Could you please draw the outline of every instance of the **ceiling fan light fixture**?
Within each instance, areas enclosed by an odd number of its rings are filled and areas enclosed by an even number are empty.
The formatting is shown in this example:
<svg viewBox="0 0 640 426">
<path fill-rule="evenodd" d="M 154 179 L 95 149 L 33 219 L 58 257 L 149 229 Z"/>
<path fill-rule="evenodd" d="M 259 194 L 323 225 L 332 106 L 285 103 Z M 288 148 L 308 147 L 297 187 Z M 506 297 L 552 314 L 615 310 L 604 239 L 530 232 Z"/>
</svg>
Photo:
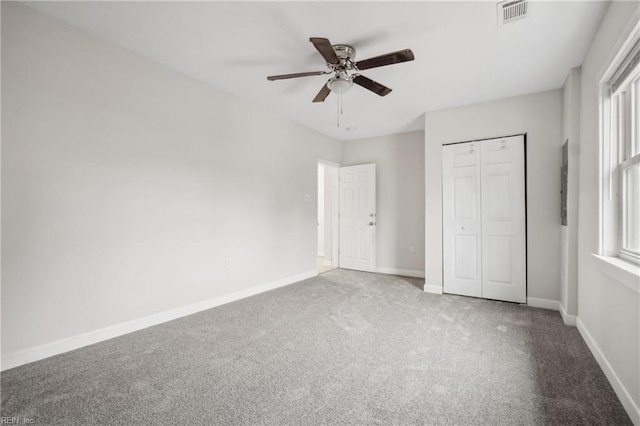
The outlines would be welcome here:
<svg viewBox="0 0 640 426">
<path fill-rule="evenodd" d="M 347 92 L 351 88 L 353 84 L 352 79 L 345 75 L 341 75 L 336 77 L 332 77 L 328 82 L 327 85 L 330 90 L 338 94 Z"/>
</svg>

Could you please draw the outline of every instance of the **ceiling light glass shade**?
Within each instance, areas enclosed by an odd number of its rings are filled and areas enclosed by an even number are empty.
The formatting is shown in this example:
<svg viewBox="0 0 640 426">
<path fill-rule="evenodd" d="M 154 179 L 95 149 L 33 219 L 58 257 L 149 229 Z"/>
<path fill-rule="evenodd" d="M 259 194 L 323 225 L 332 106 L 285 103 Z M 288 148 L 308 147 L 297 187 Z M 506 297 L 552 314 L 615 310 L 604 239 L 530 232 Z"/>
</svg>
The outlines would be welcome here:
<svg viewBox="0 0 640 426">
<path fill-rule="evenodd" d="M 338 93 L 344 93 L 350 89 L 353 83 L 351 79 L 347 77 L 339 76 L 341 77 L 332 77 L 327 84 L 329 89 L 333 92 Z"/>
</svg>

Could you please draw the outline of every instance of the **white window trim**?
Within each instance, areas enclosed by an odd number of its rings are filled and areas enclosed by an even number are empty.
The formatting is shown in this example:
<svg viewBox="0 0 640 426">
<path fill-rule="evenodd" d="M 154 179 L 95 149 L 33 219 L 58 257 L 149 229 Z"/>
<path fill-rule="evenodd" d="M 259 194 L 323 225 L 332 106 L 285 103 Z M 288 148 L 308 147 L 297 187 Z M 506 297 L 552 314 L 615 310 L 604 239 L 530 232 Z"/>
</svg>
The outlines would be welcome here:
<svg viewBox="0 0 640 426">
<path fill-rule="evenodd" d="M 604 272 L 613 277 L 636 292 L 640 293 L 640 258 L 634 253 L 625 253 L 619 246 L 622 225 L 621 216 L 621 207 L 614 193 L 615 183 L 619 178 L 616 174 L 618 162 L 612 167 L 613 161 L 618 159 L 617 145 L 611 142 L 611 107 L 612 93 L 608 84 L 614 72 L 630 49 L 640 38 L 640 23 L 636 23 L 625 33 L 629 35 L 625 41 L 618 44 L 619 48 L 613 50 L 616 54 L 607 62 L 609 66 L 600 73 L 599 98 L 599 171 L 599 226 L 598 251 L 592 255 L 598 260 Z M 616 230 L 615 234 L 611 232 L 612 228 Z M 627 83 L 632 78 L 628 76 Z"/>
<path fill-rule="evenodd" d="M 597 259 L 602 267 L 603 272 L 620 282 L 635 292 L 640 294 L 640 266 L 628 262 L 617 257 L 605 256 L 594 254 L 591 255 Z"/>
</svg>

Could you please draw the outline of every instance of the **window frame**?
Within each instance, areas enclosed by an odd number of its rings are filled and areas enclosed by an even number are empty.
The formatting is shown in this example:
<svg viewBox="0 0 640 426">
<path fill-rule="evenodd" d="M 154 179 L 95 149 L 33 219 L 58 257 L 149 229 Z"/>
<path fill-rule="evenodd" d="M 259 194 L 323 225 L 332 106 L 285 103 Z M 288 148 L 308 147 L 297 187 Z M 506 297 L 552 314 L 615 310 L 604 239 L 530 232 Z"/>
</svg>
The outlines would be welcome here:
<svg viewBox="0 0 640 426">
<path fill-rule="evenodd" d="M 616 56 L 601 82 L 600 93 L 600 126 L 601 132 L 600 155 L 600 228 L 599 255 L 614 257 L 640 266 L 640 251 L 627 248 L 628 236 L 627 205 L 625 172 L 640 163 L 640 64 L 637 60 L 640 43 L 640 25 Z"/>
<path fill-rule="evenodd" d="M 617 141 L 610 141 L 617 144 L 619 156 L 616 168 L 618 169 L 618 191 L 619 227 L 618 256 L 622 259 L 636 263 L 640 263 L 640 250 L 633 250 L 629 248 L 627 243 L 629 236 L 627 228 L 628 223 L 627 212 L 627 205 L 628 201 L 625 175 L 626 171 L 640 163 L 640 157 L 638 135 L 638 105 L 640 101 L 640 64 L 637 64 L 634 70 L 616 92 L 612 93 L 612 97 L 620 97 L 617 108 L 618 114 L 622 105 L 622 114 L 619 114 Z"/>
</svg>

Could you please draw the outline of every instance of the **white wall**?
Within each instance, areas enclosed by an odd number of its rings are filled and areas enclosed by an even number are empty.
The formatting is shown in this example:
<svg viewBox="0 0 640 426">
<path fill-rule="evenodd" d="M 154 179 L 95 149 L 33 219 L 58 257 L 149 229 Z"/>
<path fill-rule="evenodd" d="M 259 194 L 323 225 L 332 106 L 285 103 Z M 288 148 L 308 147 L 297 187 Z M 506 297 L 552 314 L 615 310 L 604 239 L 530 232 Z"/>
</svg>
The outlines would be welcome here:
<svg viewBox="0 0 640 426">
<path fill-rule="evenodd" d="M 424 270 L 424 135 L 423 131 L 343 142 L 343 165 L 353 165 L 367 163 L 377 163 L 377 267 L 379 271 L 393 273 L 393 270 L 403 270 L 396 273 L 412 273 L 422 275 Z M 409 250 L 410 246 L 415 247 L 415 253 L 411 254 Z"/>
<path fill-rule="evenodd" d="M 580 68 L 574 68 L 568 75 L 563 88 L 563 115 L 561 144 L 568 140 L 568 173 L 567 196 L 567 226 L 561 226 L 561 303 L 563 314 L 568 322 L 575 325 L 575 316 L 577 312 L 577 288 L 578 284 L 577 269 L 578 219 L 578 192 L 579 170 L 580 108 L 580 79 L 581 73 Z"/>
<path fill-rule="evenodd" d="M 526 133 L 527 203 L 528 297 L 558 301 L 560 297 L 560 154 L 562 123 L 562 90 L 554 90 L 545 92 L 439 111 L 425 113 L 426 221 L 426 285 L 433 288 L 442 288 L 442 173 L 441 168 L 442 144 Z"/>
<path fill-rule="evenodd" d="M 79 334 L 315 270 L 317 219 L 317 157 L 340 162 L 341 145 L 333 140 L 129 52 L 96 39 L 14 2 L 2 2 L 2 356 Z M 225 259 L 230 259 L 231 269 L 225 269 Z"/>
<path fill-rule="evenodd" d="M 599 84 L 605 70 L 610 64 L 622 43 L 629 36 L 632 26 L 640 21 L 640 2 L 611 2 L 582 66 L 580 136 L 578 252 L 578 325 L 586 341 L 601 354 L 599 360 L 625 407 L 636 424 L 640 424 L 640 328 L 640 294 L 606 273 L 604 267 L 591 253 L 598 253 L 599 207 L 599 94 Z"/>
</svg>

